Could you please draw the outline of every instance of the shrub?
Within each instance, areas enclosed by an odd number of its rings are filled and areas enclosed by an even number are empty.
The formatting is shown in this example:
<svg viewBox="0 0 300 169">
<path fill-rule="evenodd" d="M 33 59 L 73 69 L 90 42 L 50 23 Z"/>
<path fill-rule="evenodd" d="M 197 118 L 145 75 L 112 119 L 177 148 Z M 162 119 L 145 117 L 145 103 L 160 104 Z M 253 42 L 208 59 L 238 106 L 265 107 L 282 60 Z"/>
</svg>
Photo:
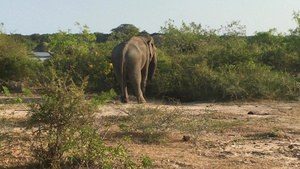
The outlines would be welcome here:
<svg viewBox="0 0 300 169">
<path fill-rule="evenodd" d="M 9 99 L 3 101 L 4 104 L 18 104 L 23 102 L 23 98 L 21 96 L 17 96 L 17 97 Z"/>
<path fill-rule="evenodd" d="M 189 25 L 183 23 L 181 28 L 176 27 L 169 21 L 162 29 L 165 39 L 161 48 L 158 52 L 158 67 L 153 82 L 149 83 L 147 91 L 152 91 L 150 94 L 157 97 L 171 97 L 183 101 L 243 99 L 299 99 L 299 90 L 300 86 L 298 76 L 299 50 L 294 46 L 299 40 L 298 36 L 285 37 L 280 34 L 275 34 L 273 29 L 268 32 L 257 33 L 254 37 L 245 37 L 245 27 L 236 22 L 233 22 L 218 30 L 211 30 L 203 29 L 201 25 L 196 25 L 194 22 Z"/>
<path fill-rule="evenodd" d="M 131 161 L 126 148 L 121 144 L 115 147 L 106 146 L 101 139 L 97 129 L 92 126 L 94 121 L 93 114 L 96 106 L 89 101 L 85 101 L 84 89 L 87 84 L 87 78 L 83 79 L 81 86 L 76 86 L 70 77 L 68 78 L 62 78 L 57 76 L 53 69 L 50 82 L 45 85 L 43 91 L 44 102 L 31 104 L 31 113 L 29 118 L 30 123 L 30 127 L 33 131 L 34 141 L 32 145 L 32 149 L 35 157 L 41 167 L 64 168 L 70 165 L 74 167 L 75 166 L 105 168 L 123 167 L 121 166 L 132 167 L 137 165 Z"/>
<path fill-rule="evenodd" d="M 158 65 L 158 71 L 149 87 L 152 90 L 156 91 L 161 96 L 165 96 L 178 99 L 182 101 L 207 100 L 216 99 L 219 94 L 218 86 L 217 85 L 218 81 L 216 72 L 209 68 L 205 61 L 199 63 L 195 62 L 188 56 L 181 56 L 180 58 L 172 60 L 170 63 L 161 63 L 166 65 Z"/>
<path fill-rule="evenodd" d="M 9 97 L 10 96 L 10 92 L 8 88 L 6 86 L 2 86 L 3 92 L 5 95 Z M 2 93 L 2 92 L 1 91 L 1 93 Z"/>
<path fill-rule="evenodd" d="M 219 70 L 220 86 L 223 91 L 223 98 L 244 99 L 296 99 L 300 95 L 293 89 L 300 85 L 288 74 L 275 71 L 272 71 L 271 67 L 265 65 L 265 66 L 251 62 L 247 63 L 243 63 L 236 65 L 226 65 Z"/>
<path fill-rule="evenodd" d="M 72 81 L 67 81 L 56 76 L 53 76 L 51 83 L 46 85 L 44 91 L 43 90 L 45 102 L 41 103 L 34 103 L 30 105 L 32 113 L 30 116 L 30 122 L 33 127 L 38 127 L 38 130 L 33 132 L 36 143 L 33 146 L 33 150 L 36 158 L 43 167 L 52 166 L 50 167 L 59 168 L 60 164 L 64 162 L 63 157 L 64 153 L 68 151 L 68 149 L 64 149 L 70 140 L 74 139 L 74 134 L 79 131 L 83 126 L 91 123 L 93 121 L 90 121 L 93 109 L 88 103 L 85 103 L 83 90 L 86 84 L 86 82 L 80 87 L 75 86 Z M 72 83 L 68 86 L 66 83 L 68 82 Z"/>
<path fill-rule="evenodd" d="M 29 58 L 26 48 L 24 45 L 16 40 L 5 34 L 0 30 L 0 79 L 7 80 L 17 81 L 21 81 L 29 77 L 35 76 L 34 75 L 32 69 L 36 63 Z"/>
<path fill-rule="evenodd" d="M 90 34 L 88 26 L 84 26 L 79 34 L 72 34 L 69 32 L 65 32 L 61 31 L 58 33 L 50 36 L 50 48 L 55 54 L 51 57 L 49 61 L 45 62 L 45 67 L 54 67 L 58 75 L 63 76 L 69 73 L 76 84 L 80 85 L 81 81 L 79 77 L 89 77 L 87 89 L 88 87 L 90 90 L 107 91 L 114 87 L 116 83 L 114 77 L 112 70 L 112 65 L 110 59 L 111 52 L 115 44 L 109 42 L 97 44 L 95 34 Z"/>
<path fill-rule="evenodd" d="M 32 95 L 32 91 L 29 89 L 23 88 L 22 91 L 25 96 L 31 96 Z"/>
<path fill-rule="evenodd" d="M 117 96 L 117 95 L 113 89 L 112 89 L 108 92 L 101 92 L 101 95 L 100 96 L 95 94 L 92 102 L 97 106 L 100 105 L 104 105 L 108 102 L 106 101 L 112 100 L 110 99 Z"/>
</svg>

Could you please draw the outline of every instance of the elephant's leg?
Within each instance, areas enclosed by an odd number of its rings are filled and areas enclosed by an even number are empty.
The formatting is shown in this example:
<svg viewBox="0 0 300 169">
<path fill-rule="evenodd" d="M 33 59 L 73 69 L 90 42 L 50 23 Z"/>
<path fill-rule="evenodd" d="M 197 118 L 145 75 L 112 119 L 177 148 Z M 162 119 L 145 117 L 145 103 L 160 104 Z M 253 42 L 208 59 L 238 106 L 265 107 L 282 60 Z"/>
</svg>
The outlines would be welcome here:
<svg viewBox="0 0 300 169">
<path fill-rule="evenodd" d="M 142 72 L 141 77 L 141 87 L 143 94 L 145 94 L 146 88 L 146 84 L 148 72 L 147 68 L 146 67 L 142 70 L 141 74 Z"/>
<path fill-rule="evenodd" d="M 121 101 L 124 103 L 128 103 L 128 99 L 127 84 L 127 79 L 126 75 L 124 75 L 121 84 L 120 82 L 121 86 L 121 93 L 122 91 L 121 97 Z"/>
<path fill-rule="evenodd" d="M 129 72 L 129 79 L 132 85 L 137 98 L 138 103 L 145 103 L 146 101 L 143 96 L 143 93 L 141 89 L 141 80 L 142 78 L 141 73 L 138 69 L 138 71 L 131 70 L 131 72 Z"/>
<path fill-rule="evenodd" d="M 125 73 L 119 73 L 122 71 L 116 68 L 114 68 L 114 69 L 118 83 L 119 83 L 121 90 L 121 100 L 123 103 L 127 103 L 128 101 L 127 85 L 127 79 L 126 75 L 123 74 Z"/>
</svg>

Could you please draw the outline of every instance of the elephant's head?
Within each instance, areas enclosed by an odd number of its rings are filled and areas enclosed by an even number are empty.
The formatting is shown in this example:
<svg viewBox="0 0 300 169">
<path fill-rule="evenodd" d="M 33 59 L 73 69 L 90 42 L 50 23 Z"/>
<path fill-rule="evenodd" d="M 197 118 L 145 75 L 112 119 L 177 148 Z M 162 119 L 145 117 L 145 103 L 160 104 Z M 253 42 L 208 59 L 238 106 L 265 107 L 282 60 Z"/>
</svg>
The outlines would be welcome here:
<svg viewBox="0 0 300 169">
<path fill-rule="evenodd" d="M 150 64 L 149 62 L 148 75 L 148 80 L 151 80 L 155 72 L 157 64 L 157 60 L 156 47 L 155 47 L 153 38 L 150 36 L 149 35 L 147 43 L 149 50 L 149 60 Z"/>
</svg>

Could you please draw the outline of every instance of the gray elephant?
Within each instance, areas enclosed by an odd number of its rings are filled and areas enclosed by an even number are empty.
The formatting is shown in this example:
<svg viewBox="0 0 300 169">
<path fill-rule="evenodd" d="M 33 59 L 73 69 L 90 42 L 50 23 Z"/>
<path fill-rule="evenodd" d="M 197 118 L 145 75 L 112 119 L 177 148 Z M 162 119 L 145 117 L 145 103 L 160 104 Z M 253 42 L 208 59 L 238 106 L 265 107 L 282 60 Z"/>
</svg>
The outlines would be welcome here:
<svg viewBox="0 0 300 169">
<path fill-rule="evenodd" d="M 145 91 L 146 85 L 146 80 L 151 80 L 155 72 L 157 64 L 156 47 L 155 47 L 153 38 L 150 36 L 146 37 L 136 36 L 129 40 L 121 43 L 114 48 L 112 54 L 112 61 L 115 73 L 117 80 L 120 85 L 121 89 L 121 102 L 126 103 L 128 102 L 127 83 L 128 79 L 134 90 L 138 103 L 142 103 L 146 102 L 143 95 Z"/>
</svg>

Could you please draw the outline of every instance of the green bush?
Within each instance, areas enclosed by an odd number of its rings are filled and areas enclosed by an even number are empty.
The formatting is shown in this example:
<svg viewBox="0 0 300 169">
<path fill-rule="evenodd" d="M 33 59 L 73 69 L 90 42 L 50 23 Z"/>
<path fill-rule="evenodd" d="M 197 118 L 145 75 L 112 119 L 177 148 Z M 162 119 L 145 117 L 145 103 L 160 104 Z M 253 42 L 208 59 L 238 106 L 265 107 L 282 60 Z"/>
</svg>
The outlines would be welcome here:
<svg viewBox="0 0 300 169">
<path fill-rule="evenodd" d="M 158 65 L 158 69 L 152 83 L 149 84 L 150 91 L 158 91 L 159 97 L 164 96 L 179 99 L 182 101 L 207 100 L 211 100 L 218 96 L 218 89 L 217 83 L 218 81 L 216 72 L 215 72 L 207 66 L 206 62 L 199 62 L 199 64 L 195 63 L 189 56 L 181 56 L 181 57 L 170 61 L 170 63 L 166 62 L 157 62 L 163 65 Z"/>
<path fill-rule="evenodd" d="M 32 91 L 29 89 L 23 88 L 22 91 L 25 96 L 31 96 L 32 95 Z"/>
<path fill-rule="evenodd" d="M 131 161 L 126 148 L 120 144 L 115 147 L 106 146 L 103 142 L 99 133 L 99 130 L 93 127 L 94 121 L 93 113 L 94 113 L 96 106 L 89 101 L 85 100 L 84 90 L 87 84 L 87 79 L 84 79 L 81 86 L 76 86 L 70 77 L 66 78 L 58 77 L 53 69 L 52 71 L 50 83 L 46 83 L 43 90 L 43 96 L 44 102 L 30 104 L 31 112 L 29 116 L 30 125 L 29 128 L 32 128 L 34 139 L 32 146 L 34 156 L 39 163 L 41 167 L 51 168 L 80 167 L 110 168 L 121 167 L 133 167 L 137 165 Z"/>
<path fill-rule="evenodd" d="M 113 89 L 112 89 L 108 92 L 101 92 L 101 95 L 100 96 L 95 94 L 93 100 L 92 99 L 93 104 L 97 105 L 95 106 L 101 105 L 105 105 L 107 102 L 108 101 L 112 99 L 112 98 L 117 96 L 117 95 Z"/>
<path fill-rule="evenodd" d="M 23 102 L 23 98 L 20 96 L 16 96 L 18 97 L 8 99 L 3 101 L 4 104 L 18 104 Z"/>
<path fill-rule="evenodd" d="M 179 99 L 182 101 L 211 100 L 252 99 L 287 99 L 298 100 L 300 84 L 299 81 L 299 71 L 300 51 L 295 46 L 300 40 L 299 36 L 283 36 L 280 34 L 275 34 L 274 30 L 258 33 L 253 37 L 246 37 L 244 27 L 237 22 L 233 22 L 224 27 L 219 30 L 210 30 L 204 29 L 199 25 L 192 23 L 189 25 L 183 23 L 181 28 L 176 27 L 169 21 L 162 29 L 165 39 L 161 48 L 158 52 L 158 66 L 156 74 L 152 82 L 147 87 L 148 94 L 157 97 L 163 97 Z"/>
<path fill-rule="evenodd" d="M 32 70 L 35 66 L 36 62 L 32 61 L 29 57 L 29 55 L 25 46 L 21 43 L 7 35 L 0 30 L 0 79 L 7 80 L 17 81 L 21 81 L 30 77 L 34 76 L 34 71 Z"/>
<path fill-rule="evenodd" d="M 80 85 L 81 79 L 77 77 L 89 77 L 88 86 L 87 86 L 90 90 L 107 91 L 114 87 L 116 84 L 112 70 L 112 65 L 110 59 L 111 52 L 115 44 L 116 43 L 111 42 L 101 43 L 100 44 L 96 43 L 96 38 L 95 34 L 90 34 L 87 26 L 84 26 L 79 34 L 72 34 L 69 32 L 60 32 L 49 37 L 50 39 L 50 43 L 49 47 L 55 54 L 49 59 L 51 60 L 45 62 L 45 67 L 54 67 L 54 68 L 59 76 L 64 76 L 67 74 L 71 75 L 73 80 L 76 84 Z"/>
<path fill-rule="evenodd" d="M 290 35 L 284 35 L 271 28 L 268 32 L 258 32 L 253 36 L 247 37 L 245 33 L 245 27 L 237 21 L 232 22 L 218 29 L 212 29 L 193 23 L 187 24 L 183 22 L 181 27 L 176 27 L 172 21 L 168 21 L 161 30 L 163 38 L 162 45 L 157 46 L 158 62 L 157 70 L 153 80 L 147 84 L 147 96 L 159 98 L 172 98 L 183 101 L 201 101 L 240 99 L 290 99 L 299 100 L 300 76 L 300 52 L 299 48 L 300 42 L 300 13 L 295 11 L 293 18 L 298 24 L 297 28 L 290 30 Z M 16 80 L 39 77 L 36 72 L 47 72 L 49 67 L 54 68 L 58 76 L 62 77 L 71 76 L 76 85 L 82 86 L 82 77 L 89 77 L 87 90 L 100 92 L 112 89 L 119 92 L 119 86 L 115 78 L 111 61 L 111 52 L 117 44 L 128 39 L 132 36 L 141 34 L 137 28 L 129 24 L 124 24 L 112 30 L 112 34 L 106 37 L 106 41 L 97 42 L 96 33 L 90 33 L 87 26 L 82 27 L 77 23 L 80 29 L 79 34 L 72 34 L 68 32 L 60 32 L 49 36 L 49 48 L 54 54 L 49 60 L 42 63 L 29 60 L 24 45 L 4 34 L 0 33 L 0 68 L 0 79 Z"/>
<path fill-rule="evenodd" d="M 4 93 L 6 97 L 7 95 L 9 97 L 10 96 L 10 92 L 8 88 L 6 86 L 2 86 L 3 92 L 0 93 Z"/>
<path fill-rule="evenodd" d="M 296 99 L 300 95 L 293 89 L 299 87 L 299 83 L 294 80 L 292 76 L 287 73 L 283 73 L 272 70 L 270 66 L 263 65 L 259 65 L 252 62 L 247 63 L 241 63 L 237 65 L 226 65 L 219 70 L 220 76 L 219 74 L 221 84 L 220 85 L 224 92 L 224 97 L 238 99 Z"/>
<path fill-rule="evenodd" d="M 288 72 L 294 74 L 299 72 L 299 60 L 298 51 L 295 50 L 295 45 L 300 39 L 292 36 L 284 36 L 281 34 L 276 32 L 276 29 L 271 29 L 267 32 L 258 32 L 254 37 L 250 38 L 248 43 L 251 45 L 253 50 L 251 54 L 255 56 L 258 62 L 272 67 L 276 71 Z"/>
</svg>

